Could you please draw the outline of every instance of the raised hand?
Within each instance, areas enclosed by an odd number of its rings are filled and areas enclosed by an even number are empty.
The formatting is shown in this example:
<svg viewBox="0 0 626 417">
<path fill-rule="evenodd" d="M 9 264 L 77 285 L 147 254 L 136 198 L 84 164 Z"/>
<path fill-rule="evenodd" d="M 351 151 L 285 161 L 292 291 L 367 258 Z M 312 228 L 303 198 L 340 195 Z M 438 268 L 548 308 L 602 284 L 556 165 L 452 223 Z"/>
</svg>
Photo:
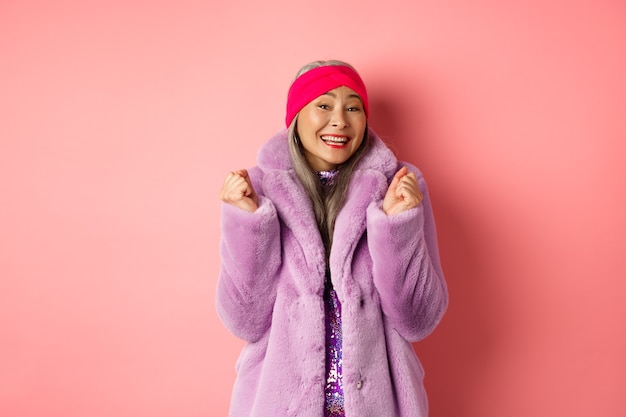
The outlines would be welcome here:
<svg viewBox="0 0 626 417">
<path fill-rule="evenodd" d="M 416 175 L 413 172 L 409 173 L 407 167 L 402 167 L 393 177 L 383 201 L 383 211 L 388 215 L 392 215 L 397 214 L 415 207 L 421 203 L 423 196 L 419 188 Z"/>
<path fill-rule="evenodd" d="M 253 187 L 250 179 L 247 170 L 243 169 L 241 170 L 230 172 L 226 178 L 220 192 L 220 199 L 225 202 L 234 206 L 253 213 L 258 207 L 258 197 Z"/>
</svg>

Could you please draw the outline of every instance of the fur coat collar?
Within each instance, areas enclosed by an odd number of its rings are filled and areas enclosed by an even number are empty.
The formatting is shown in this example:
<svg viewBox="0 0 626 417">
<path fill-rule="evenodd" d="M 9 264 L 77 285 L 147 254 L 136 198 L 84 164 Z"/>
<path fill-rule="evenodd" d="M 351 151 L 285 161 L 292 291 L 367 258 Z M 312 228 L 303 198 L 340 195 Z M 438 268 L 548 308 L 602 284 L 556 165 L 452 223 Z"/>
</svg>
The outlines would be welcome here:
<svg viewBox="0 0 626 417">
<path fill-rule="evenodd" d="M 369 205 L 377 201 L 382 201 L 392 177 L 399 168 L 397 158 L 372 129 L 369 129 L 369 149 L 359 162 L 352 177 L 344 205 L 336 220 L 334 241 L 330 257 L 331 276 L 336 290 L 341 300 L 345 286 L 338 282 L 340 276 L 335 269 L 340 270 L 352 261 L 352 254 L 358 239 L 362 237 L 366 227 L 366 212 Z M 315 265 L 318 270 L 325 270 L 324 250 L 310 202 L 292 167 L 287 141 L 287 130 L 283 129 L 263 146 L 258 153 L 258 167 L 264 172 L 263 191 L 268 198 L 273 201 L 280 217 L 288 228 L 293 231 L 304 250 L 308 265 Z M 311 284 L 310 291 L 322 293 L 324 280 L 314 280 L 302 284 Z M 303 213 L 297 217 L 293 215 L 293 210 L 299 210 Z"/>
</svg>

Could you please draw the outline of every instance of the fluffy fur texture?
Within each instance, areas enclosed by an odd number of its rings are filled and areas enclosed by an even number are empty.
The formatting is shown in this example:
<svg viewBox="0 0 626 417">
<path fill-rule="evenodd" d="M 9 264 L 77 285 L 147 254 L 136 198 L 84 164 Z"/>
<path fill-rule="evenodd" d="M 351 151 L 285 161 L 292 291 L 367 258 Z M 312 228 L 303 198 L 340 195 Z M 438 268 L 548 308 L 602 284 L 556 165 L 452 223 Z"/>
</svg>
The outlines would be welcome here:
<svg viewBox="0 0 626 417">
<path fill-rule="evenodd" d="M 439 260 L 435 227 L 426 184 L 420 171 L 408 164 L 401 163 L 370 129 L 371 146 L 353 174 L 344 206 L 336 221 L 334 242 L 330 257 L 330 267 L 333 284 L 342 305 L 343 337 L 343 374 L 346 417 L 427 417 L 427 400 L 423 385 L 423 369 L 410 344 L 427 336 L 440 321 L 447 306 L 447 291 Z M 325 374 L 325 337 L 323 296 L 325 277 L 325 253 L 310 203 L 291 166 L 286 133 L 284 129 L 261 148 L 257 165 L 249 172 L 259 199 L 259 208 L 254 214 L 226 204 L 222 208 L 221 270 L 217 289 L 217 308 L 222 321 L 233 334 L 247 342 L 236 364 L 237 376 L 231 404 L 230 417 L 323 417 Z M 387 216 L 382 210 L 382 199 L 395 172 L 404 165 L 416 174 L 424 198 L 420 206 L 394 216 Z"/>
</svg>

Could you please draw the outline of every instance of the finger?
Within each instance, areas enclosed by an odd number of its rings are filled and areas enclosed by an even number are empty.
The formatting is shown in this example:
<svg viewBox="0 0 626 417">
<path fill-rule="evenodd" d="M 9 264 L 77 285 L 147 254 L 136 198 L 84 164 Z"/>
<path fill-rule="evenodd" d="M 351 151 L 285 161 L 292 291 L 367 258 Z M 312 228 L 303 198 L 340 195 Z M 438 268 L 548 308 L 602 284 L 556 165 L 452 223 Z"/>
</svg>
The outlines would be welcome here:
<svg viewBox="0 0 626 417">
<path fill-rule="evenodd" d="M 248 196 L 254 194 L 254 190 L 252 184 L 251 178 L 250 178 L 247 170 L 245 169 L 240 169 L 242 170 L 235 171 L 235 174 L 241 178 L 244 179 L 247 184 L 247 189 L 245 195 Z"/>
<path fill-rule="evenodd" d="M 242 197 L 251 192 L 251 184 L 242 176 L 248 174 L 244 169 L 242 173 L 241 169 L 240 171 L 233 171 L 228 174 L 225 180 L 220 193 L 220 197 L 226 201 L 236 201 L 241 199 Z"/>
<path fill-rule="evenodd" d="M 408 171 L 407 167 L 402 167 L 401 169 L 396 172 L 389 186 L 389 190 L 390 190 L 395 192 L 399 184 L 401 179 L 405 176 Z"/>
<path fill-rule="evenodd" d="M 396 195 L 398 199 L 404 201 L 402 202 L 407 203 L 411 201 L 415 198 L 415 194 L 413 190 L 409 187 L 405 186 L 404 184 L 400 184 L 396 192 Z"/>
<path fill-rule="evenodd" d="M 417 189 L 417 183 L 415 179 L 409 175 L 404 176 L 400 179 L 396 188 L 396 195 L 400 196 L 403 193 L 410 192 L 414 193 Z"/>
<path fill-rule="evenodd" d="M 247 170 L 243 169 L 241 170 L 231 171 L 227 176 L 225 182 L 234 183 L 242 180 L 247 182 L 250 183 L 250 181 Z"/>
<path fill-rule="evenodd" d="M 417 177 L 415 173 L 414 172 L 410 172 L 404 177 L 402 178 L 410 179 L 416 183 L 417 185 Z"/>
<path fill-rule="evenodd" d="M 413 199 L 419 202 L 422 198 L 422 194 L 418 184 L 417 178 L 414 173 L 410 173 L 403 177 L 398 185 L 396 193 L 398 197 L 408 201 Z"/>
<path fill-rule="evenodd" d="M 245 179 L 249 178 L 248 173 L 246 169 L 241 169 L 239 170 L 233 171 L 233 173 Z"/>
<path fill-rule="evenodd" d="M 403 177 L 407 175 L 408 171 L 408 167 L 404 166 L 397 171 L 394 176 L 393 181 L 402 179 Z"/>
<path fill-rule="evenodd" d="M 245 197 L 246 188 L 246 184 L 242 180 L 242 182 L 226 186 L 223 190 L 221 194 L 222 200 L 229 202 L 238 201 Z"/>
<path fill-rule="evenodd" d="M 400 180 L 400 184 L 405 184 L 403 185 L 417 187 L 418 185 L 417 180 L 414 174 L 413 173 L 409 173 L 401 178 Z"/>
<path fill-rule="evenodd" d="M 238 170 L 236 171 L 232 171 L 228 174 L 226 178 L 225 183 L 231 183 L 236 182 L 241 180 L 245 180 L 247 173 L 245 170 Z"/>
<path fill-rule="evenodd" d="M 224 181 L 224 186 L 226 186 L 232 183 L 238 181 L 236 180 L 242 177 L 235 171 L 232 171 L 230 172 L 229 172 Z"/>
</svg>

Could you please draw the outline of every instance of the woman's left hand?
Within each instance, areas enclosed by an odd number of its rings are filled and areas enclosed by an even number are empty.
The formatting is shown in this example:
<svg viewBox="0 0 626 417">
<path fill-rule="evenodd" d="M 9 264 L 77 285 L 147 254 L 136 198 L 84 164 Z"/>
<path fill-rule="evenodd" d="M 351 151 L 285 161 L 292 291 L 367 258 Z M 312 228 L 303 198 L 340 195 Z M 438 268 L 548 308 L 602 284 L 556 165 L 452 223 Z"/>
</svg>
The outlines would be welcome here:
<svg viewBox="0 0 626 417">
<path fill-rule="evenodd" d="M 409 173 L 407 167 L 402 167 L 394 176 L 390 184 L 384 199 L 382 209 L 388 215 L 394 215 L 418 206 L 422 202 L 423 196 L 419 188 L 416 175 L 412 172 Z"/>
</svg>

